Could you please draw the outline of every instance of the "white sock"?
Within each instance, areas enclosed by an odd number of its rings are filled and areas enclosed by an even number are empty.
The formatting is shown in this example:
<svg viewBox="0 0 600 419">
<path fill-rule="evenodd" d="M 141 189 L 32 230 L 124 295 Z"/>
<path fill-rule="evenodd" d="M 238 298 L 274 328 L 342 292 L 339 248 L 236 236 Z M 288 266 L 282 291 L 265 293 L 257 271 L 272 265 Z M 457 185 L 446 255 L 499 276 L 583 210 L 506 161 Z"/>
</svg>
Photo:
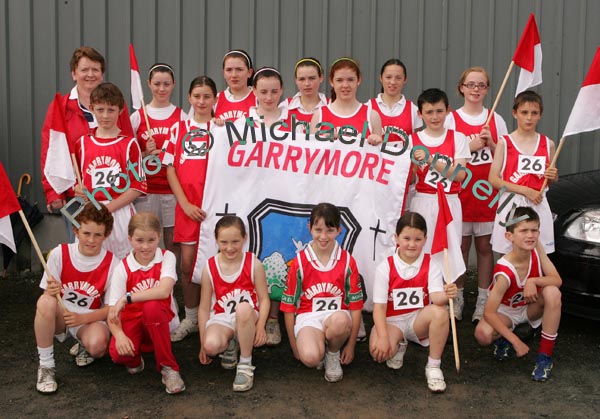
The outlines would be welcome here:
<svg viewBox="0 0 600 419">
<path fill-rule="evenodd" d="M 252 365 L 252 356 L 248 357 L 242 357 L 240 354 L 239 363 L 240 364 L 245 364 Z"/>
<path fill-rule="evenodd" d="M 437 359 L 437 360 L 432 358 L 428 356 L 428 360 L 427 365 L 433 367 L 440 367 L 441 365 L 441 359 Z"/>
<path fill-rule="evenodd" d="M 478 286 L 478 296 L 477 298 L 485 301 L 488 297 L 488 292 L 487 288 L 479 288 Z"/>
<path fill-rule="evenodd" d="M 185 311 L 185 318 L 190 320 L 191 321 L 195 324 L 199 323 L 198 322 L 198 316 L 199 306 L 197 306 L 193 308 L 184 307 Z"/>
<path fill-rule="evenodd" d="M 42 366 L 48 368 L 55 368 L 55 364 L 54 355 L 53 345 L 49 346 L 51 347 L 43 348 L 37 347 L 38 352 L 39 356 L 39 360 L 40 366 Z"/>
</svg>

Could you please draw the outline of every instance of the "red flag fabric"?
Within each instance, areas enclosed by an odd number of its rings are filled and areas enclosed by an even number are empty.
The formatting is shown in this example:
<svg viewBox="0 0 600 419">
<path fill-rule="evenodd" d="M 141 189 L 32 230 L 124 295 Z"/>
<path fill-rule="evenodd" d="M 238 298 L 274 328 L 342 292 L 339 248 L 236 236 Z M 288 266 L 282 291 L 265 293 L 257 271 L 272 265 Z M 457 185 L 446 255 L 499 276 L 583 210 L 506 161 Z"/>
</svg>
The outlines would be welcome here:
<svg viewBox="0 0 600 419">
<path fill-rule="evenodd" d="M 131 89 L 132 105 L 134 109 L 139 109 L 142 107 L 143 93 L 140 74 L 138 65 L 137 60 L 134 49 L 133 44 L 130 44 L 129 48 L 130 56 L 131 82 Z"/>
<path fill-rule="evenodd" d="M 534 15 L 530 14 L 527 24 L 519 41 L 513 57 L 513 62 L 521 68 L 515 96 L 531 87 L 538 85 L 542 83 L 542 71 L 541 73 L 542 59 L 541 42 L 537 26 Z"/>
<path fill-rule="evenodd" d="M 563 137 L 583 132 L 591 131 L 600 128 L 600 46 L 596 52 L 587 75 L 580 90 L 564 130 Z"/>
<path fill-rule="evenodd" d="M 49 132 L 49 139 L 48 148 L 44 170 L 44 174 L 51 187 L 59 194 L 71 188 L 75 185 L 76 178 L 73 168 L 66 132 L 65 123 L 60 104 L 61 98 L 60 93 L 56 93 L 55 98 L 51 107 L 51 124 Z"/>
<path fill-rule="evenodd" d="M 438 215 L 435 227 L 434 235 L 432 243 L 431 254 L 435 254 L 448 248 L 448 240 L 447 227 L 453 220 L 453 219 L 441 181 L 437 184 L 438 206 Z"/>
<path fill-rule="evenodd" d="M 10 218 L 10 214 L 19 211 L 21 208 L 15 194 L 9 179 L 2 164 L 0 162 L 0 243 L 7 245 L 16 254 L 16 248 Z"/>
</svg>

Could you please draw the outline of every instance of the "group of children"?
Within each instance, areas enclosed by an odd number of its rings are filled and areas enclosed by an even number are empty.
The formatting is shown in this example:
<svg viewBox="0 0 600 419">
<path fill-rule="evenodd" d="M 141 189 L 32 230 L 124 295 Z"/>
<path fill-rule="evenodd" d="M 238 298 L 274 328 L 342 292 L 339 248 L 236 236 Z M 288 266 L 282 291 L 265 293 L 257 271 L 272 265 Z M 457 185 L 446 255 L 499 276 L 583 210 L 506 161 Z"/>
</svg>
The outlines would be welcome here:
<svg viewBox="0 0 600 419">
<path fill-rule="evenodd" d="M 308 227 L 313 239 L 289 266 L 287 285 L 280 302 L 270 300 L 263 268 L 256 256 L 243 250 L 247 236 L 243 219 L 226 215 L 216 223 L 215 236 L 219 252 L 203 268 L 200 284 L 191 281 L 201 223 L 207 216 L 202 206 L 211 128 L 231 120 L 246 123 L 246 117 L 289 131 L 293 117 L 313 128 L 320 122 L 329 122 L 335 127 L 368 125 L 367 142 L 376 145 L 383 141 L 403 142 L 422 147 L 414 152 L 414 190 L 410 197 L 410 209 L 399 218 L 395 233 L 396 251 L 378 266 L 373 289 L 373 325 L 368 346 L 373 359 L 395 369 L 401 368 L 408 341 L 430 347 L 425 373 L 430 391 L 443 392 L 446 386 L 440 363 L 449 328 L 448 299 L 454 299 L 457 319 L 462 319 L 464 278 L 451 282 L 429 255 L 436 219 L 438 182 L 444 187 L 456 227 L 448 233 L 451 257 L 464 267 L 473 235 L 477 254 L 479 291 L 473 321 L 478 323 L 474 335 L 482 345 L 494 344 L 495 358 L 526 355 L 528 348 L 511 330 L 520 322 L 542 327 L 542 340 L 532 377 L 539 382 L 550 377 L 553 348 L 560 318 L 560 277 L 545 254 L 552 251 L 552 224 L 542 183 L 558 179 L 557 170 L 548 166 L 555 149 L 553 142 L 535 131 L 543 109 L 540 96 L 528 90 L 516 97 L 513 112 L 518 128 L 508 136 L 503 118 L 482 107 L 490 82 L 485 70 L 476 66 L 464 71 L 457 87 L 466 104 L 450 113 L 447 94 L 438 89 L 425 89 L 415 105 L 402 95 L 407 70 L 401 60 L 388 60 L 381 69 L 382 93 L 364 105 L 355 98 L 362 78 L 357 61 L 347 57 L 335 60 L 330 69 L 331 102 L 318 90 L 325 73 L 317 59 L 306 57 L 294 66 L 298 94 L 282 102 L 283 84 L 279 70 L 268 66 L 255 71 L 248 53 L 234 49 L 223 57 L 223 73 L 228 89 L 218 93 L 213 79 L 200 75 L 190 83 L 188 98 L 191 108 L 187 115 L 169 101 L 175 83 L 173 68 L 161 62 L 152 66 L 147 80 L 154 99 L 143 109 L 130 116 L 135 137 L 118 127 L 126 107 L 120 90 L 111 83 L 100 83 L 90 92 L 90 103 L 78 105 L 92 114 L 90 129 L 74 144 L 84 184 L 75 188 L 75 195 L 95 200 L 76 214 L 75 243 L 60 245 L 50 253 L 47 272 L 40 283 L 45 293 L 38 299 L 35 327 L 39 358 L 37 389 L 43 393 L 56 392 L 52 337 L 64 340 L 67 333 L 79 341 L 72 351 L 78 366 L 85 366 L 108 351 L 114 363 L 124 364 L 131 375 L 144 370 L 143 352 L 154 349 L 157 367 L 169 394 L 186 390 L 170 345 L 197 331 L 200 336 L 199 362 L 206 364 L 219 355 L 224 369 L 236 369 L 233 391 L 248 391 L 253 385 L 252 347 L 280 343 L 279 310 L 283 311 L 286 329 L 293 355 L 308 367 L 324 368 L 327 382 L 339 381 L 343 375 L 342 365 L 351 364 L 362 319 L 363 292 L 355 260 L 336 240 L 342 229 L 339 209 L 325 202 L 313 207 Z M 498 213 L 460 184 L 466 178 L 466 166 L 475 180 L 488 180 L 495 189 L 515 194 L 514 203 Z M 185 316 L 180 323 L 172 292 L 180 270 Z M 79 65 L 95 63 L 85 50 L 72 69 L 75 80 Z M 505 256 L 493 267 L 492 248 Z M 158 248 L 162 236 L 166 250 Z"/>
</svg>

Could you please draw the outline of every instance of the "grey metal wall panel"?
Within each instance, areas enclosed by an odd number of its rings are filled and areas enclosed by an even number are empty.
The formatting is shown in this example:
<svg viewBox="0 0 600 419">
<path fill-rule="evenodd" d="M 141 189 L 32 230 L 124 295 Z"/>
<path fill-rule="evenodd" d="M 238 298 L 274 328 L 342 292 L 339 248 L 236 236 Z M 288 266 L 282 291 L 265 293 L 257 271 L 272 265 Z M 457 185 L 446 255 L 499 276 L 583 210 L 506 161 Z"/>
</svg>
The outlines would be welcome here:
<svg viewBox="0 0 600 419">
<path fill-rule="evenodd" d="M 231 48 L 246 48 L 257 66 L 276 65 L 282 72 L 287 97 L 295 92 L 293 73 L 295 63 L 301 56 L 315 56 L 327 68 L 335 58 L 348 54 L 360 61 L 363 79 L 358 98 L 365 100 L 379 92 L 379 70 L 384 61 L 393 57 L 401 58 L 407 66 L 408 80 L 404 93 L 413 101 L 424 88 L 436 86 L 448 91 L 452 108 L 460 107 L 461 99 L 455 89 L 462 69 L 472 65 L 483 65 L 493 79 L 486 106 L 492 105 L 529 14 L 535 13 L 542 41 L 544 83 L 536 89 L 545 97 L 545 111 L 538 130 L 557 140 L 561 134 L 584 76 L 600 42 L 597 20 L 600 15 L 600 2 L 587 0 L 388 0 L 32 0 L 0 0 L 0 157 L 14 182 L 25 171 L 34 174 L 35 198 L 44 201 L 39 179 L 39 134 L 48 104 L 56 91 L 68 92 L 73 84 L 68 63 L 73 50 L 83 44 L 94 46 L 107 58 L 106 79 L 117 83 L 129 98 L 128 43 L 134 43 L 143 79 L 151 63 L 162 61 L 174 65 L 176 81 L 173 101 L 188 110 L 187 93 L 191 78 L 201 74 L 208 74 L 223 89 L 222 56 Z M 568 139 L 558 163 L 561 174 L 600 167 L 600 133 L 593 132 Z M 518 72 L 514 69 L 498 109 L 510 127 L 514 127 L 511 108 Z M 144 85 L 146 102 L 150 100 L 150 91 Z M 325 81 L 323 88 L 329 93 L 329 84 Z"/>
</svg>

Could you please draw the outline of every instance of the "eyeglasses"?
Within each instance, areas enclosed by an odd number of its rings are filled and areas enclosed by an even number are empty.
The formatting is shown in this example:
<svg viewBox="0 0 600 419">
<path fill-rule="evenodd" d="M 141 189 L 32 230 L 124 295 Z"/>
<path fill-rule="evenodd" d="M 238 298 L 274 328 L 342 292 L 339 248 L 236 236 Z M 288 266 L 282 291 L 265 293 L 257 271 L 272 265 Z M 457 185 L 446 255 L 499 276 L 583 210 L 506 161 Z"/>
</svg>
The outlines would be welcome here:
<svg viewBox="0 0 600 419">
<path fill-rule="evenodd" d="M 484 90 L 488 89 L 489 86 L 487 84 L 483 83 L 467 82 L 469 83 L 464 83 L 461 85 L 469 89 L 473 89 L 477 88 L 480 90 Z"/>
</svg>

